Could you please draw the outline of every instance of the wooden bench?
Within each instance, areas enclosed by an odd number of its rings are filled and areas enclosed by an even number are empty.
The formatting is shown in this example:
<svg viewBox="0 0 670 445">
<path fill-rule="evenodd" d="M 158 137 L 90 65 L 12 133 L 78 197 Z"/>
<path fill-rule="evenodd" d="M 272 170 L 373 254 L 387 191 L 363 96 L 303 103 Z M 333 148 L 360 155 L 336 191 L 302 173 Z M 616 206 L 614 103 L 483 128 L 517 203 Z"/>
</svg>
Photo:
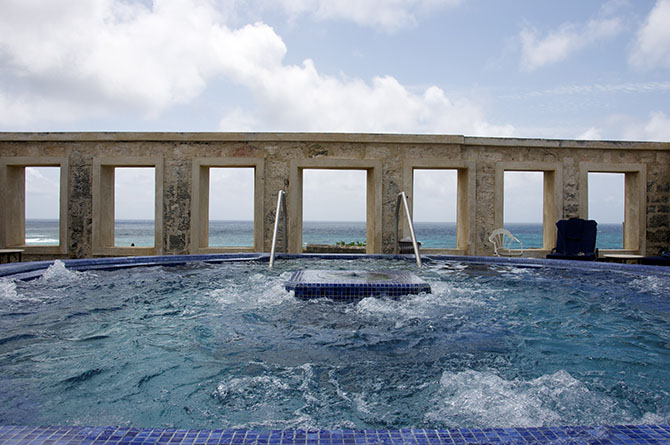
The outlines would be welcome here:
<svg viewBox="0 0 670 445">
<path fill-rule="evenodd" d="M 0 249 L 0 263 L 7 263 L 11 262 L 12 258 L 17 259 L 20 263 L 22 260 L 22 253 L 25 251 L 21 249 Z"/>
</svg>

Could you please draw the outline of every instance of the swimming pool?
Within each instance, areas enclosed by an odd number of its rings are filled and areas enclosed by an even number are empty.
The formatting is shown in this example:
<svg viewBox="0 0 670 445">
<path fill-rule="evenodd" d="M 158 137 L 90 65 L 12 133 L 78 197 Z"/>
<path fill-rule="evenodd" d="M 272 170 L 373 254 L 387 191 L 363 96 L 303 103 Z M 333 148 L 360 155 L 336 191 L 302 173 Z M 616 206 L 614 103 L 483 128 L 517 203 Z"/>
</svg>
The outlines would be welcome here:
<svg viewBox="0 0 670 445">
<path fill-rule="evenodd" d="M 355 260 L 289 259 L 278 261 L 272 271 L 261 261 L 206 263 L 207 257 L 196 257 L 200 261 L 113 270 L 73 271 L 56 262 L 39 279 L 27 281 L 0 280 L 0 425 L 114 425 L 144 427 L 287 429 L 373 429 L 538 426 L 645 423 L 670 424 L 670 275 L 661 268 L 569 266 L 545 261 L 457 261 L 435 258 L 419 270 L 404 260 L 359 258 Z M 432 293 L 396 298 L 366 298 L 355 304 L 322 299 L 305 301 L 294 298 L 283 286 L 295 270 L 304 269 L 409 269 L 432 285 Z"/>
</svg>

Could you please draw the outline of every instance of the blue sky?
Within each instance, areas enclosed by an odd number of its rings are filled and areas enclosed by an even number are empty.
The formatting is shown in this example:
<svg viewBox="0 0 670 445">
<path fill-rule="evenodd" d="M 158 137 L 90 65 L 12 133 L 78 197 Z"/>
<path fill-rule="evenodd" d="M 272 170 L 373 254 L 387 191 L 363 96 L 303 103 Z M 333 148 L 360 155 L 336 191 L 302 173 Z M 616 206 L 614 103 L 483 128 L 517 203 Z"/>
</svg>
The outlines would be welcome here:
<svg viewBox="0 0 670 445">
<path fill-rule="evenodd" d="M 435 0 L 158 0 L 152 1 L 88 0 L 0 0 L 0 131 L 322 131 L 461 134 L 477 136 L 507 136 L 582 139 L 670 140 L 670 0 L 551 1 Z"/>
</svg>

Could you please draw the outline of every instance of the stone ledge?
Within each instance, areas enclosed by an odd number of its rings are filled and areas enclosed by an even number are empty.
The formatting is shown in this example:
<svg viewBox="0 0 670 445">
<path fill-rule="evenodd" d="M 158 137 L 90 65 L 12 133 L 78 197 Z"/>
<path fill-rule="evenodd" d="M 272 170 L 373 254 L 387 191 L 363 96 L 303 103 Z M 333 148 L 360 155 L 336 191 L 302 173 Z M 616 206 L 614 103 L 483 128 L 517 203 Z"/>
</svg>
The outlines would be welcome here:
<svg viewBox="0 0 670 445">
<path fill-rule="evenodd" d="M 276 133 L 262 132 L 237 133 L 219 132 L 37 132 L 33 133 L 25 132 L 0 132 L 0 142 L 170 142 L 313 142 L 326 143 L 330 142 L 361 143 L 371 143 L 434 144 L 463 144 L 463 136 L 457 135 L 431 135 L 364 133 L 294 133 L 280 132 Z"/>
<path fill-rule="evenodd" d="M 561 139 L 490 137 L 478 137 L 458 135 L 433 134 L 357 133 L 297 133 L 279 132 L 275 133 L 263 132 L 236 133 L 220 132 L 0 132 L 0 142 L 275 142 L 366 143 L 397 144 L 456 144 L 468 146 L 482 146 L 544 148 L 577 148 L 641 150 L 670 150 L 670 142 L 565 140 Z"/>
</svg>

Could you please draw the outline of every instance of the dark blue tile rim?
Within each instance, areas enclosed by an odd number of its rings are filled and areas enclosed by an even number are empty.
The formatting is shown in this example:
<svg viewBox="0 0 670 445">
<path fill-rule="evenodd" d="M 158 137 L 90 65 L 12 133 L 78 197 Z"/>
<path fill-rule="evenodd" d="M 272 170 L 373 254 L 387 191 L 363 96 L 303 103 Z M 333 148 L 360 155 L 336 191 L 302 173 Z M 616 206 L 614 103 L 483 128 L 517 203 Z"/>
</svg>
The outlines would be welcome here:
<svg viewBox="0 0 670 445">
<path fill-rule="evenodd" d="M 400 297 L 408 294 L 431 293 L 431 288 L 429 284 L 412 273 L 406 270 L 392 270 L 378 269 L 367 271 L 357 269 L 351 270 L 339 270 L 329 271 L 314 269 L 305 269 L 294 272 L 285 285 L 286 291 L 293 291 L 296 297 L 301 299 L 328 298 L 340 301 L 357 301 L 368 296 L 379 296 Z M 353 275 L 364 275 L 368 272 L 383 274 L 387 279 L 371 279 L 363 281 L 345 281 Z"/>
<path fill-rule="evenodd" d="M 256 261 L 269 262 L 269 255 L 261 253 L 252 253 L 250 254 L 220 254 L 186 255 L 145 256 L 123 257 L 111 257 L 80 259 L 61 259 L 68 269 L 80 271 L 93 270 L 112 270 L 133 267 L 168 266 L 177 266 L 195 262 L 214 263 Z M 10 263 L 0 265 L 0 277 L 8 277 L 16 279 L 31 279 L 39 277 L 54 261 L 49 261 Z"/>
<path fill-rule="evenodd" d="M 215 263 L 252 261 L 259 262 L 269 262 L 269 253 L 245 253 L 243 254 L 208 254 L 120 257 L 110 257 L 87 259 L 63 259 L 66 268 L 79 271 L 109 269 L 109 270 L 133 267 L 162 266 L 175 266 L 195 262 Z M 520 267 L 538 267 L 589 270 L 626 271 L 643 274 L 670 277 L 670 267 L 664 266 L 608 263 L 528 258 L 514 258 L 471 256 L 437 255 L 423 255 L 422 259 L 424 263 L 436 262 L 455 262 L 485 264 L 508 265 Z M 388 255 L 384 254 L 374 255 L 328 254 L 278 254 L 276 260 L 297 259 L 312 260 L 317 259 L 338 260 L 386 259 L 407 261 L 410 268 L 415 268 L 413 255 Z M 54 261 L 38 261 L 32 262 L 0 264 L 0 278 L 5 277 L 15 279 L 26 280 L 38 278 Z"/>
<path fill-rule="evenodd" d="M 287 284 L 294 285 L 304 284 L 311 285 L 325 284 L 331 286 L 388 286 L 386 287 L 425 285 L 425 281 L 407 270 L 393 270 L 377 268 L 370 270 L 351 269 L 341 270 L 304 269 L 295 271 L 289 279 Z M 385 279 L 378 276 L 374 279 L 369 277 L 364 280 L 357 280 L 358 276 L 370 274 L 384 275 Z M 320 274 L 326 273 L 325 277 Z"/>
<path fill-rule="evenodd" d="M 529 443 L 546 444 L 558 443 L 593 444 L 670 444 L 670 425 L 645 425 L 566 426 L 525 428 L 483 428 L 374 430 L 265 430 L 231 429 L 197 429 L 106 427 L 38 426 L 0 426 L 0 444 L 207 444 L 228 444 L 232 445 L 263 444 L 321 445 L 414 444 L 420 445 L 445 444 L 525 444 Z"/>
</svg>

